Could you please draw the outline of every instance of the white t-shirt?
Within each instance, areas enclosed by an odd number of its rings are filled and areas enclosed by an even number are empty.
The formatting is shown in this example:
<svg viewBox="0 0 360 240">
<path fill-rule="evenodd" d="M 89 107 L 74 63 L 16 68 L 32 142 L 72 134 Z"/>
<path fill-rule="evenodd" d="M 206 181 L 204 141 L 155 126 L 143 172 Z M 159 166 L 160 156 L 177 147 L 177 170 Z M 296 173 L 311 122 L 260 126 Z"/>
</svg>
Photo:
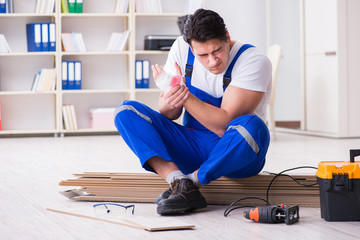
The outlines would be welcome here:
<svg viewBox="0 0 360 240">
<path fill-rule="evenodd" d="M 255 110 L 253 114 L 255 114 L 265 121 L 267 105 L 271 93 L 272 83 L 272 68 L 269 59 L 258 51 L 254 46 L 244 51 L 237 60 L 233 68 L 231 75 L 231 81 L 230 85 L 249 90 L 264 92 L 266 92 L 262 100 Z M 192 74 L 191 81 L 192 86 L 198 88 L 214 97 L 218 98 L 223 96 L 223 76 L 226 70 L 220 74 L 214 74 L 207 70 L 195 57 Z M 187 60 L 189 46 L 180 35 L 174 43 L 170 50 L 166 64 L 164 67 L 165 71 L 174 74 L 176 73 L 175 62 L 179 63 L 183 77 L 185 74 L 185 68 Z M 230 59 L 228 65 L 229 65 L 243 44 L 244 43 L 236 42 L 230 50 Z"/>
</svg>

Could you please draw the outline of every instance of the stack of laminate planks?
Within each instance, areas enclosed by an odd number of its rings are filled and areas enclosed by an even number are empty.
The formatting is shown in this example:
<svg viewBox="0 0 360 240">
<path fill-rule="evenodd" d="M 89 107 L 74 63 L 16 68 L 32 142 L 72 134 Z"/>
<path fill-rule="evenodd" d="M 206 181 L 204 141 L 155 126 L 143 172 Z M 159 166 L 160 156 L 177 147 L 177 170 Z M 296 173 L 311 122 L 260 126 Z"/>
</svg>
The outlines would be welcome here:
<svg viewBox="0 0 360 240">
<path fill-rule="evenodd" d="M 152 203 L 159 194 L 170 186 L 156 174 L 148 173 L 117 173 L 95 172 L 86 172 L 81 174 L 73 174 L 77 179 L 70 179 L 61 181 L 59 186 L 74 186 L 82 188 L 69 190 L 64 194 L 71 199 L 85 201 L 102 201 L 125 202 L 137 202 Z M 274 176 L 269 174 L 259 174 L 251 177 L 240 179 L 235 179 L 222 177 L 201 188 L 201 191 L 209 204 L 229 204 L 241 198 L 248 197 L 255 197 L 266 198 L 267 189 Z M 273 204 L 279 204 L 281 203 L 289 205 L 299 204 L 300 206 L 315 207 L 320 207 L 319 189 L 318 185 L 307 187 L 301 186 L 286 176 L 278 176 L 272 184 L 269 193 L 269 202 Z M 316 183 L 316 177 L 311 175 L 293 175 L 294 178 L 306 185 Z M 249 200 L 241 201 L 240 205 L 260 205 L 265 203 L 250 198 Z"/>
</svg>

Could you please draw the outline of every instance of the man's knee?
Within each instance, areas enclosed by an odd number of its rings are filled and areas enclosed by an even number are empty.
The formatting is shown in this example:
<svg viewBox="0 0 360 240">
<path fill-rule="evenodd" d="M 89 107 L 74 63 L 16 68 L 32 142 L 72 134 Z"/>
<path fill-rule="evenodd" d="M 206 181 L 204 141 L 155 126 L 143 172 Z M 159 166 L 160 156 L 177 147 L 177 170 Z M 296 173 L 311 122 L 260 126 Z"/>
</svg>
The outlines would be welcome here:
<svg viewBox="0 0 360 240">
<path fill-rule="evenodd" d="M 241 138 L 245 139 L 248 143 L 254 150 L 257 155 L 261 151 L 265 150 L 266 153 L 270 140 L 270 136 L 269 131 L 265 123 L 260 118 L 255 115 L 245 115 L 237 118 L 232 121 L 227 127 L 227 131 L 232 130 L 238 130 L 231 133 Z"/>
<path fill-rule="evenodd" d="M 234 119 L 234 120 L 229 123 L 228 127 L 230 126 L 239 125 L 243 126 L 251 131 L 254 129 L 256 133 L 259 130 L 265 134 L 269 133 L 268 128 L 265 123 L 262 119 L 255 115 L 244 115 Z"/>
<path fill-rule="evenodd" d="M 136 101 L 129 100 L 125 100 L 120 106 L 118 106 L 114 112 L 114 117 L 115 125 L 117 122 L 128 121 L 130 116 L 132 118 L 136 117 L 139 117 L 151 123 L 152 122 L 150 118 L 145 114 L 145 108 L 146 106 Z"/>
<path fill-rule="evenodd" d="M 120 120 L 125 116 L 129 114 L 129 111 L 125 111 L 126 109 L 130 109 L 132 107 L 136 109 L 136 101 L 126 100 L 116 108 L 114 112 L 114 119 L 116 119 Z"/>
</svg>

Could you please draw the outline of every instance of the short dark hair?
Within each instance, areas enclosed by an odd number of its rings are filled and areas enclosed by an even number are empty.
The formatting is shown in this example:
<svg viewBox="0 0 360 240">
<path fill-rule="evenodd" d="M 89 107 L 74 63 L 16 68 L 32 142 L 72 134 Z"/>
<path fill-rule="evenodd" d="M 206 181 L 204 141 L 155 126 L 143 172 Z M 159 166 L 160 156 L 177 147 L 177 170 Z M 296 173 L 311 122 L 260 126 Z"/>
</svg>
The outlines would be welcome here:
<svg viewBox="0 0 360 240">
<path fill-rule="evenodd" d="M 227 39 L 227 29 L 223 19 L 219 14 L 213 11 L 209 10 L 202 9 L 198 9 L 193 14 L 189 15 L 186 21 L 184 26 L 183 37 L 186 42 L 190 45 L 192 40 L 200 42 L 205 42 L 211 39 L 218 39 L 226 41 Z"/>
</svg>

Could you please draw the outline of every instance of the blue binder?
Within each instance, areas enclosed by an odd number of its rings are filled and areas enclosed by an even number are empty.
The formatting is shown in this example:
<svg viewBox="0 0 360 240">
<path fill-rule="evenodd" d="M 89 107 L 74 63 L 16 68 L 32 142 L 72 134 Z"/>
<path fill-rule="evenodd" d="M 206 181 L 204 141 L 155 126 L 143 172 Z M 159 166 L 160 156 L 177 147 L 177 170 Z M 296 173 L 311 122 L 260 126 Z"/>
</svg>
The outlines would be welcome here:
<svg viewBox="0 0 360 240">
<path fill-rule="evenodd" d="M 26 24 L 27 42 L 28 51 L 31 52 L 36 52 L 41 51 L 42 47 L 41 46 L 41 23 L 33 23 L 29 24 Z"/>
<path fill-rule="evenodd" d="M 73 61 L 68 61 L 68 89 L 71 90 L 75 89 L 75 62 Z"/>
<path fill-rule="evenodd" d="M 148 60 L 143 60 L 143 66 L 142 73 L 143 77 L 142 80 L 142 88 L 149 88 L 150 72 L 150 61 Z"/>
<path fill-rule="evenodd" d="M 76 61 L 74 62 L 75 66 L 74 66 L 75 68 L 74 73 L 75 77 L 74 78 L 75 82 L 75 86 L 74 89 L 81 89 L 82 81 L 82 62 L 80 61 Z"/>
<path fill-rule="evenodd" d="M 142 71 L 143 61 L 141 60 L 136 60 L 135 65 L 135 87 L 138 88 L 142 88 L 142 81 L 143 75 Z"/>
<path fill-rule="evenodd" d="M 0 0 L 0 13 L 7 13 L 6 0 Z"/>
<path fill-rule="evenodd" d="M 61 77 L 62 81 L 62 90 L 64 90 L 68 89 L 68 63 L 67 61 L 63 61 L 62 64 L 62 73 Z"/>
<path fill-rule="evenodd" d="M 49 24 L 49 51 L 56 51 L 56 28 L 55 23 L 51 22 Z"/>
<path fill-rule="evenodd" d="M 41 23 L 41 51 L 49 51 L 49 24 L 47 23 Z"/>
</svg>

